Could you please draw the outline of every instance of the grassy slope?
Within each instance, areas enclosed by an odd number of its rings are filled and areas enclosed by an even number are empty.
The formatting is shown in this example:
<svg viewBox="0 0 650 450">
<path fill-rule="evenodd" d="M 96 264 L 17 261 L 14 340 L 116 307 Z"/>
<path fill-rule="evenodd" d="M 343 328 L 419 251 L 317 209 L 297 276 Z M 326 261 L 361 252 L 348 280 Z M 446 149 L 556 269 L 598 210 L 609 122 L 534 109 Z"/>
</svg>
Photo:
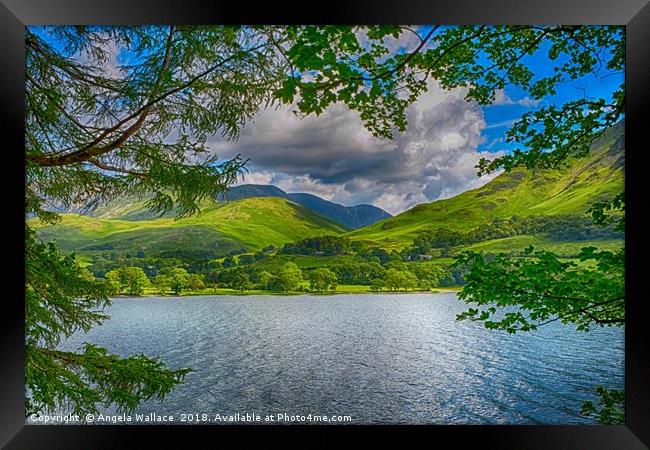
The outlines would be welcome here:
<svg viewBox="0 0 650 450">
<path fill-rule="evenodd" d="M 195 250 L 218 248 L 226 251 L 243 246 L 251 250 L 258 250 L 268 245 L 279 245 L 305 237 L 326 234 L 337 234 L 347 231 L 334 222 L 289 201 L 278 198 L 252 198 L 228 203 L 213 204 L 204 208 L 199 216 L 178 220 L 168 217 L 147 220 L 133 221 L 118 219 L 104 219 L 72 214 L 64 214 L 62 222 L 55 226 L 43 226 L 34 221 L 42 238 L 48 240 L 56 239 L 64 250 L 92 251 L 106 245 L 112 245 L 115 250 L 135 251 L 140 250 L 150 253 L 176 249 Z"/>
<path fill-rule="evenodd" d="M 152 218 L 143 208 L 146 200 L 136 201 L 125 199 L 97 209 L 91 217 L 65 213 L 61 225 L 41 227 L 36 223 L 41 237 L 47 240 L 56 239 L 63 249 L 90 253 L 110 244 L 114 250 L 134 252 L 143 249 L 149 257 L 168 250 L 202 251 L 211 250 L 221 254 L 243 247 L 253 252 L 269 245 L 280 246 L 285 243 L 316 235 L 345 233 L 341 226 L 292 202 L 280 198 L 266 197 L 246 199 L 227 203 L 204 203 L 201 216 L 174 221 L 173 217 Z M 584 213 L 594 201 L 610 197 L 623 188 L 622 151 L 609 150 L 622 136 L 622 123 L 609 130 L 595 145 L 589 157 L 572 161 L 569 168 L 529 172 L 522 169 L 509 174 L 502 174 L 483 187 L 465 192 L 455 197 L 417 206 L 397 216 L 345 234 L 353 239 L 366 241 L 390 249 L 399 249 L 409 245 L 419 233 L 441 227 L 465 230 L 499 217 Z M 564 254 L 575 254 L 580 247 L 591 245 L 613 249 L 622 245 L 622 241 L 606 241 L 558 243 L 541 236 L 516 236 L 457 248 L 492 251 L 505 251 L 519 249 L 531 244 L 538 248 L 552 250 Z M 293 257 L 301 267 L 310 268 L 327 265 L 333 261 L 320 257 Z M 274 267 L 284 261 L 280 258 L 266 264 Z"/>
<path fill-rule="evenodd" d="M 614 251 L 620 249 L 623 245 L 623 241 L 619 239 L 588 240 L 571 242 L 560 242 L 554 241 L 543 236 L 536 236 L 522 235 L 513 237 L 491 240 L 466 246 L 457 247 L 456 251 L 470 250 L 474 251 L 495 252 L 507 252 L 524 248 L 530 245 L 534 246 L 535 250 L 543 250 L 552 251 L 562 256 L 573 258 L 579 253 L 581 248 L 586 247 L 593 246 L 603 250 L 607 250 Z"/>
<path fill-rule="evenodd" d="M 500 175 L 482 187 L 465 192 L 455 197 L 417 206 L 397 216 L 351 232 L 346 235 L 355 240 L 369 241 L 387 248 L 399 249 L 409 245 L 419 233 L 442 227 L 460 230 L 467 230 L 498 217 L 503 218 L 517 215 L 521 217 L 530 216 L 585 213 L 592 203 L 601 199 L 609 198 L 623 189 L 624 183 L 620 158 L 624 153 L 609 152 L 610 147 L 620 135 L 620 128 L 615 128 L 601 138 L 595 145 L 589 157 L 571 161 L 568 168 L 553 170 L 538 170 L 530 173 L 523 169 Z"/>
</svg>

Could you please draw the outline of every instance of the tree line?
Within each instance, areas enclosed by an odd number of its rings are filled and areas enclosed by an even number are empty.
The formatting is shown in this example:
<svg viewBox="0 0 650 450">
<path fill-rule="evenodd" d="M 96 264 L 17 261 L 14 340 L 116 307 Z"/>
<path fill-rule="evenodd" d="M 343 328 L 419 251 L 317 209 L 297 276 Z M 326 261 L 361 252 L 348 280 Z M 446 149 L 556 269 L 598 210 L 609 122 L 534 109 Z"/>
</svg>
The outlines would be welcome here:
<svg viewBox="0 0 650 450">
<path fill-rule="evenodd" d="M 126 267 L 138 267 L 151 279 L 159 275 L 163 286 L 173 268 L 183 268 L 190 274 L 199 274 L 205 279 L 218 282 L 220 277 L 212 273 L 217 270 L 253 265 L 257 262 L 277 255 L 338 256 L 355 256 L 355 263 L 342 261 L 333 263 L 328 267 L 342 284 L 370 285 L 375 278 L 383 278 L 388 264 L 421 260 L 425 256 L 451 257 L 453 247 L 520 235 L 529 235 L 545 233 L 555 241 L 577 241 L 589 239 L 623 238 L 624 233 L 611 224 L 604 226 L 595 225 L 590 217 L 575 215 L 497 218 L 464 232 L 443 227 L 417 235 L 411 246 L 401 250 L 388 250 L 339 236 L 329 235 L 311 237 L 286 244 L 279 248 L 268 246 L 251 254 L 244 249 L 231 250 L 222 260 L 216 260 L 205 255 L 189 255 L 180 253 L 171 255 L 148 256 L 141 250 L 121 254 L 115 251 L 96 254 L 88 268 L 96 277 L 105 278 L 108 273 Z M 463 284 L 462 277 L 449 268 L 441 281 L 442 285 Z M 249 272 L 249 280 L 254 286 L 260 283 Z M 247 286 L 248 282 L 242 278 L 240 285 Z M 267 290 L 265 283 L 262 289 Z"/>
<path fill-rule="evenodd" d="M 376 262 L 364 262 L 360 260 L 351 260 L 332 264 L 331 266 L 304 270 L 291 261 L 284 263 L 278 270 L 271 272 L 263 268 L 245 265 L 208 271 L 204 273 L 191 273 L 181 267 L 166 267 L 154 275 L 147 274 L 140 266 L 125 266 L 110 270 L 101 279 L 110 295 L 124 295 L 139 296 L 144 294 L 146 289 L 152 289 L 161 295 L 173 294 L 180 295 L 186 292 L 201 292 L 209 289 L 228 288 L 242 292 L 253 290 L 275 292 L 320 292 L 335 291 L 339 284 L 370 286 L 371 291 L 430 290 L 435 287 L 463 284 L 463 270 L 433 264 L 419 263 L 390 262 L 383 266 Z M 94 274 L 85 268 L 88 278 L 95 279 Z M 303 286 L 302 281 L 309 281 L 309 289 Z"/>
<path fill-rule="evenodd" d="M 490 240 L 522 235 L 532 235 L 546 233 L 552 239 L 558 241 L 575 241 L 610 238 L 615 240 L 624 238 L 624 233 L 613 226 L 600 226 L 594 223 L 590 217 L 579 215 L 565 215 L 520 217 L 515 215 L 509 218 L 496 218 L 467 231 L 454 230 L 444 227 L 418 235 L 407 252 L 408 259 L 417 259 L 418 255 L 429 255 L 433 249 L 441 249 L 441 256 L 450 256 L 450 249 L 456 246 L 473 244 Z"/>
</svg>

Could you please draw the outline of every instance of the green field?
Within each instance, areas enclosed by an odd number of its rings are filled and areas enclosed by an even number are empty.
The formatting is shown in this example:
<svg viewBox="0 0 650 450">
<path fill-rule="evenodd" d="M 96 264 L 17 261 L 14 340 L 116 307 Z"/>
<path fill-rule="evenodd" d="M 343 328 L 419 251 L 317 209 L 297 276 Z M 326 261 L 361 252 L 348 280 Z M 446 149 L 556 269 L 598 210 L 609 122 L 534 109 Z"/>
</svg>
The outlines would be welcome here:
<svg viewBox="0 0 650 450">
<path fill-rule="evenodd" d="M 56 240 L 63 250 L 74 250 L 81 253 L 108 250 L 136 252 L 142 251 L 151 256 L 174 250 L 197 251 L 211 250 L 216 254 L 224 255 L 235 249 L 259 250 L 268 245 L 280 246 L 285 243 L 307 237 L 325 234 L 339 234 L 346 231 L 342 226 L 307 209 L 284 199 L 276 198 L 251 198 L 228 203 L 213 204 L 202 209 L 200 215 L 178 220 L 170 217 L 133 221 L 121 219 L 98 218 L 75 214 L 63 214 L 61 223 L 56 225 L 45 225 L 31 221 L 43 240 Z"/>
<path fill-rule="evenodd" d="M 549 239 L 543 236 L 534 236 L 523 235 L 506 238 L 491 240 L 471 245 L 459 247 L 455 250 L 460 251 L 464 250 L 479 251 L 490 253 L 508 252 L 519 250 L 532 245 L 537 250 L 542 250 L 551 251 L 563 256 L 570 257 L 574 257 L 579 253 L 581 248 L 592 246 L 604 250 L 614 251 L 623 247 L 624 241 L 619 239 L 590 240 L 571 242 L 557 242 Z"/>
</svg>

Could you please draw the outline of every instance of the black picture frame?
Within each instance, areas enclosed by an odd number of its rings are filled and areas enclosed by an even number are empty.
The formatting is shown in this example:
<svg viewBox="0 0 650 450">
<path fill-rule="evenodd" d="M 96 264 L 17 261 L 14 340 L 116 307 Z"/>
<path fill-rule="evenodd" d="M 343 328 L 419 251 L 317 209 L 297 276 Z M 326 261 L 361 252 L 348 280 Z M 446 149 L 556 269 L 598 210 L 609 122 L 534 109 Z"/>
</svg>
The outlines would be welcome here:
<svg viewBox="0 0 650 450">
<path fill-rule="evenodd" d="M 650 447 L 650 345 L 650 338 L 644 312 L 643 279 L 645 268 L 641 263 L 647 247 L 643 234 L 643 211 L 648 204 L 647 188 L 643 181 L 643 156 L 648 147 L 646 136 L 650 103 L 650 4 L 645 0 L 594 1 L 589 0 L 494 0 L 479 2 L 472 0 L 348 1 L 344 4 L 314 4 L 307 7 L 304 2 L 264 3 L 253 4 L 194 0 L 106 0 L 91 4 L 83 0 L 2 0 L 0 7 L 0 32 L 2 47 L 0 82 L 2 123 L 7 127 L 2 142 L 3 158 L 7 158 L 3 173 L 5 198 L 14 206 L 6 209 L 5 248 L 16 252 L 5 257 L 21 274 L 24 257 L 22 233 L 24 185 L 20 168 L 24 166 L 21 151 L 24 146 L 24 26 L 43 24 L 138 24 L 161 23 L 203 24 L 262 23 L 340 23 L 357 24 L 388 23 L 491 24 L 516 23 L 609 24 L 626 25 L 626 204 L 627 275 L 626 284 L 625 364 L 626 425 L 548 426 L 368 426 L 297 427 L 275 426 L 252 429 L 248 426 L 191 426 L 192 439 L 205 438 L 216 444 L 227 434 L 238 432 L 240 439 L 264 437 L 270 433 L 303 431 L 336 433 L 346 440 L 350 432 L 367 431 L 382 438 L 389 433 L 400 437 L 404 431 L 420 435 L 430 444 L 449 438 L 457 446 L 473 443 L 484 448 L 515 449 L 641 449 Z M 129 448 L 137 439 L 147 438 L 149 448 L 188 432 L 186 426 L 25 426 L 24 407 L 24 328 L 23 277 L 18 275 L 4 280 L 12 289 L 3 291 L 1 336 L 2 346 L 2 375 L 0 379 L 0 444 L 11 449 L 42 448 Z"/>
</svg>

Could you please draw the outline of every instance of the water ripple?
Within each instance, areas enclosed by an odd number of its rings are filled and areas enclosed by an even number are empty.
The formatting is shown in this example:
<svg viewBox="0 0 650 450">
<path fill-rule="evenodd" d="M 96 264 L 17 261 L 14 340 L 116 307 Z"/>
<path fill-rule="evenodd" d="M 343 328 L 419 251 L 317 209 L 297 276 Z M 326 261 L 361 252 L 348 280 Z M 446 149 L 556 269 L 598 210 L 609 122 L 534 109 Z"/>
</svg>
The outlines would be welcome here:
<svg viewBox="0 0 650 450">
<path fill-rule="evenodd" d="M 273 297 L 269 296 L 119 299 L 108 309 L 111 319 L 87 333 L 78 333 L 60 345 L 65 349 L 78 348 L 84 341 L 93 342 L 125 357 L 139 352 L 160 357 L 171 367 L 191 367 L 194 371 L 162 404 L 152 401 L 142 405 L 137 412 L 155 411 L 161 414 L 254 412 L 262 415 L 286 412 L 305 414 L 350 414 L 355 423 L 435 423 L 439 424 L 558 423 L 588 423 L 578 413 L 583 400 L 592 399 L 596 383 L 622 389 L 624 378 L 624 330 L 604 327 L 585 334 L 555 322 L 534 332 L 513 335 L 484 329 L 481 324 L 454 320 L 465 307 L 453 294 Z"/>
</svg>

